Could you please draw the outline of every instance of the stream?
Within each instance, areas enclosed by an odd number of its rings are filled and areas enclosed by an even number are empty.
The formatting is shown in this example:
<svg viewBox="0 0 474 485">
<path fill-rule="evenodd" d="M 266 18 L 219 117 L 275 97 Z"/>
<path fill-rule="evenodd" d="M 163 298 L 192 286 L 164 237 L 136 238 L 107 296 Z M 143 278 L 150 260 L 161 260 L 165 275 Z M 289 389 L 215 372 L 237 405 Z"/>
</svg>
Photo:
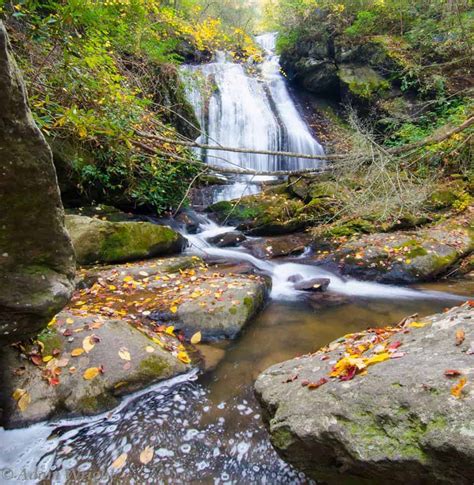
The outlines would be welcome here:
<svg viewBox="0 0 474 485">
<path fill-rule="evenodd" d="M 272 289 L 270 303 L 242 332 L 236 340 L 198 346 L 208 359 L 208 369 L 189 373 L 156 385 L 127 398 L 114 410 L 92 418 L 73 419 L 35 425 L 25 429 L 0 432 L 0 469 L 7 467 L 21 474 L 22 480 L 6 481 L 9 477 L 0 477 L 0 483 L 95 483 L 304 484 L 312 482 L 280 459 L 272 447 L 262 423 L 259 406 L 254 397 L 252 387 L 257 375 L 270 365 L 310 352 L 345 334 L 380 325 L 395 324 L 407 315 L 418 313 L 422 316 L 437 312 L 466 300 L 473 291 L 472 282 L 462 281 L 427 284 L 414 288 L 385 285 L 341 277 L 320 266 L 305 264 L 304 254 L 300 259 L 261 260 L 239 248 L 227 249 L 213 247 L 206 238 L 234 229 L 228 226 L 220 226 L 203 216 L 199 233 L 190 235 L 181 229 L 190 242 L 189 252 L 216 261 L 250 264 L 255 270 L 272 278 Z M 290 98 L 274 52 L 274 34 L 265 34 L 257 39 L 268 54 L 257 75 L 248 73 L 243 65 L 228 61 L 223 54 L 214 62 L 203 66 L 186 66 L 188 73 L 197 71 L 215 84 L 212 95 L 204 108 L 197 89 L 190 89 L 189 95 L 209 135 L 204 142 L 216 140 L 224 145 L 323 154 L 323 148 L 312 136 Z M 315 165 L 314 161 L 295 159 L 284 160 L 265 155 L 245 156 L 234 154 L 224 155 L 230 163 L 260 170 L 302 168 Z M 296 273 L 306 278 L 325 277 L 330 279 L 328 294 L 343 298 L 343 302 L 314 304 L 287 279 Z M 261 190 L 257 180 L 241 177 L 214 189 L 213 200 L 224 200 Z M 153 460 L 147 466 L 140 463 L 139 454 L 147 445 L 155 448 Z M 111 464 L 121 453 L 128 453 L 127 464 L 118 471 Z M 213 155 L 204 153 L 203 157 L 214 164 L 227 163 Z"/>
</svg>

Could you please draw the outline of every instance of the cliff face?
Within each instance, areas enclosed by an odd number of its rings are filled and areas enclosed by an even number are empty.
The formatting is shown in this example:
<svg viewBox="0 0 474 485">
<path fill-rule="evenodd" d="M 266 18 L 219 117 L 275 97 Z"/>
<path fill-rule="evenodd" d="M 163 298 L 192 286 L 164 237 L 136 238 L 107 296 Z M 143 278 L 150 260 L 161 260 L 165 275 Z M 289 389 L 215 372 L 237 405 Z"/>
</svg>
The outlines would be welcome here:
<svg viewBox="0 0 474 485">
<path fill-rule="evenodd" d="M 73 290 L 75 259 L 70 239 L 64 226 L 64 215 L 50 148 L 32 118 L 22 78 L 13 57 L 4 24 L 0 22 L 0 263 L 0 344 L 33 335 L 46 326 L 48 322 L 67 302 Z"/>
</svg>

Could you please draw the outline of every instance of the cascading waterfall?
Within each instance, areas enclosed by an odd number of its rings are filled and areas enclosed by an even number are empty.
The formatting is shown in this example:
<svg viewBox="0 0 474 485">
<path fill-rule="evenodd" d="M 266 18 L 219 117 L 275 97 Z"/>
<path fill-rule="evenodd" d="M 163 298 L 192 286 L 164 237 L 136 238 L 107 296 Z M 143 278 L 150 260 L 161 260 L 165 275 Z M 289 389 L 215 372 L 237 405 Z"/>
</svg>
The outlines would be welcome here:
<svg viewBox="0 0 474 485">
<path fill-rule="evenodd" d="M 213 144 L 220 144 L 224 146 L 276 151 L 289 151 L 314 155 L 324 155 L 323 148 L 313 137 L 298 112 L 290 96 L 279 67 L 278 58 L 274 53 L 276 34 L 270 33 L 256 37 L 257 41 L 265 52 L 265 57 L 261 65 L 244 65 L 229 61 L 224 53 L 217 56 L 215 62 L 198 66 L 187 66 L 185 70 L 194 74 L 195 80 L 194 85 L 189 88 L 188 96 L 201 122 L 202 127 L 206 134 L 199 137 L 198 141 Z M 200 155 L 211 164 L 229 167 L 229 164 L 261 171 L 301 169 L 322 166 L 322 161 L 278 156 L 208 151 Z M 254 75 L 250 71 L 257 71 L 258 75 Z"/>
</svg>

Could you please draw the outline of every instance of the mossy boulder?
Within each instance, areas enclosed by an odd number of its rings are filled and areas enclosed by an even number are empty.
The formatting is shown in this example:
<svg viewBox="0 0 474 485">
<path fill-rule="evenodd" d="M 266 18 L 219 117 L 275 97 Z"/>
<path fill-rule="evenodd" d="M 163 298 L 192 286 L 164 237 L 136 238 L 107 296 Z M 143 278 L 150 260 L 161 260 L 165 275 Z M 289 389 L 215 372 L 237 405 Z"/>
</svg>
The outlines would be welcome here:
<svg viewBox="0 0 474 485">
<path fill-rule="evenodd" d="M 64 214 L 50 148 L 33 120 L 21 74 L 14 59 L 4 25 L 0 20 L 0 144 L 1 161 L 0 182 L 0 344 L 33 335 L 46 326 L 48 322 L 68 301 L 74 288 L 75 261 L 72 245 L 64 225 Z"/>
<path fill-rule="evenodd" d="M 0 393 L 0 425 L 9 428 L 19 427 L 52 418 L 91 415 L 100 413 L 117 405 L 121 396 L 144 388 L 155 382 L 172 377 L 189 370 L 190 366 L 177 359 L 177 351 L 168 351 L 147 335 L 123 321 L 105 319 L 97 314 L 81 317 L 68 311 L 62 311 L 56 318 L 56 323 L 38 338 L 42 345 L 42 356 L 50 359 L 37 366 L 23 356 L 28 353 L 30 342 L 24 342 L 21 348 L 5 347 L 0 357 L 1 378 Z M 22 412 L 12 395 L 18 389 L 27 392 L 29 403 Z M 72 355 L 75 350 L 83 348 L 84 338 L 94 337 L 94 348 L 77 356 Z M 98 375 L 86 379 L 86 369 L 100 369 Z M 170 349 L 172 340 L 178 348 L 181 342 L 167 334 L 167 345 Z M 51 380 L 52 376 L 57 376 L 57 382 Z"/>
<path fill-rule="evenodd" d="M 344 92 L 354 98 L 368 100 L 389 90 L 390 86 L 390 82 L 385 79 L 373 69 L 367 66 L 355 65 L 341 65 L 338 71 L 338 75 L 343 87 L 343 92 Z"/>
<path fill-rule="evenodd" d="M 248 196 L 236 201 L 224 201 L 211 205 L 207 210 L 218 221 L 236 225 L 238 230 L 253 236 L 268 236 L 292 233 L 305 228 L 309 223 L 309 218 L 301 211 L 305 204 L 300 200 L 292 199 L 289 195 L 266 192 L 253 196 Z"/>
<path fill-rule="evenodd" d="M 390 232 L 390 233 L 359 234 L 363 232 L 369 232 L 370 226 L 357 227 L 345 225 L 334 226 L 331 230 L 333 236 L 352 236 L 352 238 L 340 244 L 327 259 L 337 262 L 343 274 L 347 274 L 355 277 L 387 283 L 410 283 L 433 280 L 449 271 L 471 253 L 474 248 L 472 218 L 469 213 L 453 219 L 415 230 Z"/>
<path fill-rule="evenodd" d="M 474 337 L 474 309 L 467 304 L 444 313 L 425 318 L 419 326 L 407 326 L 385 333 L 365 332 L 340 338 L 318 352 L 272 366 L 260 375 L 255 384 L 256 395 L 263 409 L 263 417 L 273 445 L 281 457 L 319 483 L 342 484 L 411 483 L 470 484 L 474 473 L 474 401 L 472 356 L 468 350 Z M 393 357 L 373 364 L 346 381 L 330 376 L 335 363 L 346 354 L 348 346 L 361 345 L 376 338 L 386 350 L 392 345 L 393 351 L 384 351 Z M 460 377 L 446 377 L 446 369 L 454 369 L 465 376 L 467 383 L 457 399 L 451 392 Z M 374 346 L 368 346 L 360 359 L 375 357 Z M 461 329 L 465 334 L 465 340 L 457 346 L 455 335 Z"/>
<path fill-rule="evenodd" d="M 143 222 L 110 222 L 88 217 L 73 215 L 67 215 L 66 224 L 72 239 L 78 263 L 83 264 L 124 262 L 154 257 L 160 255 L 174 254 L 182 251 L 186 245 L 186 239 L 169 227 Z"/>
</svg>

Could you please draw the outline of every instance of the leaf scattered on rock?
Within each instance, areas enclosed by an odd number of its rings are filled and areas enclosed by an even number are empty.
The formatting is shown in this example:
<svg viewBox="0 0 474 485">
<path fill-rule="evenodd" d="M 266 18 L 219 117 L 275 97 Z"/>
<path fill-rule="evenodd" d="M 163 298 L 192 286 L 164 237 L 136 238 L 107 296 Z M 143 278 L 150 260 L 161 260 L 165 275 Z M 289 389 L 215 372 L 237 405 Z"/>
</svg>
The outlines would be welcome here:
<svg viewBox="0 0 474 485">
<path fill-rule="evenodd" d="M 444 375 L 447 377 L 457 377 L 461 375 L 462 373 L 461 371 L 454 369 L 448 369 L 444 371 Z"/>
<path fill-rule="evenodd" d="M 460 329 L 459 328 L 456 332 L 455 336 L 456 340 L 456 346 L 462 345 L 461 344 L 464 342 L 465 338 L 465 334 L 464 330 Z"/>
<path fill-rule="evenodd" d="M 26 410 L 29 405 L 31 401 L 31 398 L 29 394 L 26 390 L 18 388 L 13 392 L 12 396 L 15 401 L 17 401 L 17 405 L 20 411 L 23 412 Z"/>
<path fill-rule="evenodd" d="M 455 397 L 455 398 L 459 398 L 461 397 L 462 391 L 465 386 L 467 382 L 467 378 L 464 376 L 459 379 L 459 380 L 451 389 L 451 395 Z"/>
<path fill-rule="evenodd" d="M 131 357 L 130 353 L 126 347 L 121 347 L 118 352 L 119 357 L 123 360 L 128 361 L 132 360 L 131 359 Z"/>
<path fill-rule="evenodd" d="M 71 356 L 76 357 L 81 355 L 85 352 L 84 348 L 76 348 L 71 351 Z"/>
<path fill-rule="evenodd" d="M 83 378 L 86 380 L 91 380 L 98 376 L 98 375 L 100 372 L 100 368 L 96 367 L 91 367 L 87 369 L 86 369 L 84 373 L 83 374 Z"/>
</svg>

